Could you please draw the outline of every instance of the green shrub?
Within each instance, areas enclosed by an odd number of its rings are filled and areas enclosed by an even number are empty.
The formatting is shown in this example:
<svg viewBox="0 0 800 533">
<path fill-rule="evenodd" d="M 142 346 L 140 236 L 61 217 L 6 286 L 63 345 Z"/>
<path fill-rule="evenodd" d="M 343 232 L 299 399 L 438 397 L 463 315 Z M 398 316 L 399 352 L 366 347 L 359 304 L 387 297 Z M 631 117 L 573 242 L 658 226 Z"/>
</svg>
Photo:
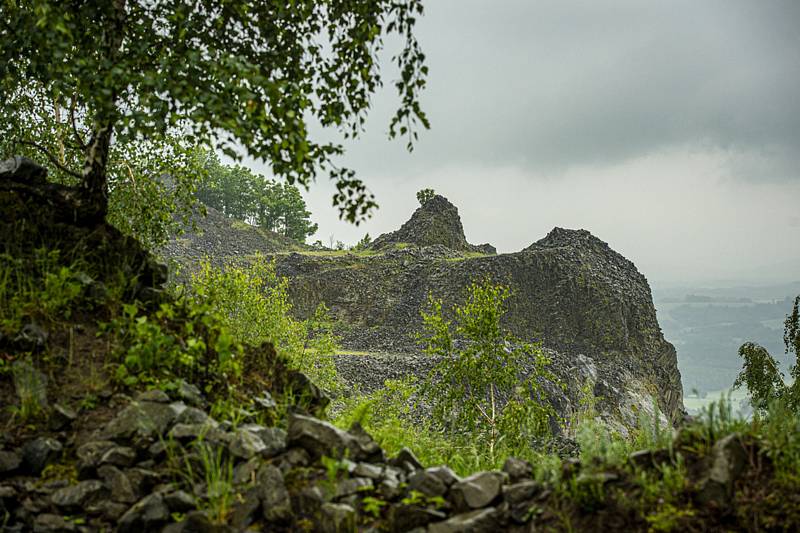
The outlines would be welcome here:
<svg viewBox="0 0 800 533">
<path fill-rule="evenodd" d="M 258 255 L 250 265 L 215 268 L 208 262 L 203 263 L 198 271 L 192 275 L 189 293 L 193 299 L 216 310 L 221 320 L 237 342 L 256 346 L 266 342 L 273 342 L 279 354 L 285 356 L 291 364 L 306 374 L 319 386 L 331 393 L 339 389 L 333 358 L 338 340 L 332 331 L 332 323 L 324 306 L 318 307 L 315 314 L 307 321 L 295 320 L 291 315 L 292 307 L 288 295 L 288 279 L 277 276 L 273 263 Z"/>
<path fill-rule="evenodd" d="M 238 495 L 233 481 L 234 475 L 234 463 L 224 447 L 207 442 L 204 435 L 201 435 L 185 448 L 173 440 L 164 441 L 169 469 L 175 478 L 176 482 L 192 489 L 201 486 L 205 488 L 203 498 L 199 500 L 198 507 L 205 512 L 213 523 L 220 524 L 226 523 Z"/>
<path fill-rule="evenodd" d="M 146 385 L 169 386 L 170 382 L 179 377 L 198 383 L 207 391 L 219 391 L 218 385 L 227 385 L 241 375 L 243 347 L 234 338 L 217 313 L 207 305 L 188 297 L 180 297 L 172 303 L 162 303 L 156 311 L 148 314 L 136 304 L 124 304 L 122 315 L 103 325 L 100 334 L 109 332 L 115 336 L 119 363 L 116 372 L 116 379 L 127 386 Z"/>
<path fill-rule="evenodd" d="M 426 465 L 446 464 L 460 474 L 467 474 L 483 468 L 496 468 L 496 463 L 489 464 L 485 449 L 462 440 L 456 441 L 439 430 L 432 428 L 422 415 L 413 408 L 418 386 L 412 378 L 401 380 L 387 380 L 384 387 L 366 395 L 355 394 L 347 398 L 340 398 L 330 411 L 337 413 L 333 418 L 334 424 L 346 429 L 358 422 L 391 457 L 404 448 L 408 448 Z"/>
<path fill-rule="evenodd" d="M 47 385 L 45 376 L 35 368 L 30 360 L 22 360 L 13 365 L 12 371 L 15 390 L 20 404 L 10 408 L 13 415 L 24 423 L 41 416 L 47 410 Z"/>
<path fill-rule="evenodd" d="M 40 320 L 51 323 L 56 323 L 69 319 L 82 301 L 85 286 L 92 281 L 82 268 L 84 266 L 79 260 L 66 264 L 60 251 L 41 248 L 34 251 L 32 257 L 18 257 L 7 254 L 0 254 L 0 330 L 11 334 L 15 333 L 28 321 Z"/>
<path fill-rule="evenodd" d="M 420 204 L 423 205 L 432 199 L 436 194 L 434 190 L 430 188 L 426 188 L 416 192 L 416 196 Z"/>
</svg>

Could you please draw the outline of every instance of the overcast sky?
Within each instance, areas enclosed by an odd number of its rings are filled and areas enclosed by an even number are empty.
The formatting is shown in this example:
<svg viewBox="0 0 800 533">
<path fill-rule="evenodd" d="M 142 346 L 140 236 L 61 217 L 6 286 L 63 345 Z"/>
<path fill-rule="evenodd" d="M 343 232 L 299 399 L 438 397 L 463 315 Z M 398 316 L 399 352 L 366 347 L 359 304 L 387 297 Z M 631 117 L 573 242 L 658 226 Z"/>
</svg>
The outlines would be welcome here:
<svg viewBox="0 0 800 533">
<path fill-rule="evenodd" d="M 321 229 L 314 238 L 354 243 L 368 231 L 373 237 L 399 227 L 417 207 L 415 191 L 430 186 L 458 206 L 469 242 L 494 244 L 501 252 L 516 251 L 543 237 L 553 226 L 587 229 L 633 261 L 654 285 L 727 280 L 765 283 L 800 279 L 800 0 L 652 0 L 429 0 L 417 31 L 430 65 L 429 85 L 422 99 L 433 129 L 421 133 L 416 151 L 407 154 L 403 142 L 386 140 L 387 123 L 396 100 L 390 87 L 376 96 L 366 134 L 350 148 L 342 163 L 355 169 L 375 194 L 381 208 L 360 228 L 338 221 L 330 202 L 333 186 L 320 180 L 305 197 Z M 388 63 L 384 71 L 389 82 L 395 74 Z"/>
</svg>

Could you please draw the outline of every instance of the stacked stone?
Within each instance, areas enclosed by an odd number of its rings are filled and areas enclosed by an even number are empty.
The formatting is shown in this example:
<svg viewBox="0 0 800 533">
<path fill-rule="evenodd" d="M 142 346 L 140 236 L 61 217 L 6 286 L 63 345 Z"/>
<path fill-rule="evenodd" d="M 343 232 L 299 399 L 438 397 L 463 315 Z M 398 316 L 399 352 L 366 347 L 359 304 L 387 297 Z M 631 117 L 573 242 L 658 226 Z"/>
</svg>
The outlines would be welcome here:
<svg viewBox="0 0 800 533">
<path fill-rule="evenodd" d="M 259 412 L 242 412 L 240 425 L 215 421 L 206 411 L 204 398 L 194 386 L 184 383 L 170 394 L 157 390 L 146 391 L 132 399 L 116 394 L 109 404 L 115 411 L 110 421 L 90 434 L 69 434 L 77 415 L 64 407 L 52 410 L 52 436 L 38 436 L 14 449 L 0 451 L 0 514 L 8 531 L 73 532 L 115 529 L 121 532 L 162 531 L 172 533 L 203 531 L 295 531 L 301 529 L 326 532 L 377 531 L 446 533 L 496 531 L 531 531 L 536 518 L 549 504 L 553 488 L 533 479 L 531 464 L 510 457 L 501 471 L 479 472 L 463 479 L 446 466 L 425 468 L 407 448 L 389 460 L 369 435 L 357 425 L 345 432 L 325 421 L 302 414 L 289 414 L 288 430 L 256 424 Z M 724 504 L 730 499 L 735 481 L 742 478 L 747 468 L 748 451 L 739 436 L 733 435 L 718 442 L 709 456 L 704 458 L 695 481 L 698 502 Z M 220 523 L 214 523 L 208 509 L 217 487 L 203 474 L 202 447 L 215 453 L 231 467 L 225 488 L 233 493 Z M 624 486 L 623 473 L 583 471 L 578 460 L 564 462 L 563 477 L 579 484 Z M 669 458 L 664 450 L 639 452 L 629 459 L 635 469 L 653 469 Z M 268 411 L 277 407 L 266 394 L 256 405 Z M 200 475 L 186 476 L 187 465 Z"/>
</svg>

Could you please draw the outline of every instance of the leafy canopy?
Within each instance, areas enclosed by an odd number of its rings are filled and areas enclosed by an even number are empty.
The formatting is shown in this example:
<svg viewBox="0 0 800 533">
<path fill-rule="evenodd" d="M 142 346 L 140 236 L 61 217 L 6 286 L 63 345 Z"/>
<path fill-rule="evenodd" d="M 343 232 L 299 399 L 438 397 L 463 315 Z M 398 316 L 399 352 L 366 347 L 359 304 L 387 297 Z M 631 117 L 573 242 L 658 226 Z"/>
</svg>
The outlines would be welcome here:
<svg viewBox="0 0 800 533">
<path fill-rule="evenodd" d="M 425 188 L 417 192 L 416 196 L 420 204 L 423 205 L 433 198 L 436 194 L 434 190 L 430 188 Z"/>
<path fill-rule="evenodd" d="M 312 126 L 333 127 L 346 139 L 357 136 L 363 128 L 371 96 L 382 83 L 377 60 L 385 35 L 396 35 L 403 45 L 394 59 L 400 73 L 395 85 L 401 102 L 389 125 L 389 136 L 407 135 L 410 148 L 416 136 L 415 125 L 429 126 L 418 100 L 428 70 L 412 28 L 423 11 L 421 0 L 266 0 L 262 1 L 110 0 L 106 2 L 64 2 L 53 0 L 7 0 L 0 15 L 0 112 L 11 124 L 25 123 L 25 107 L 19 105 L 19 96 L 32 86 L 71 112 L 71 142 L 80 148 L 82 162 L 58 162 L 58 156 L 48 151 L 49 160 L 76 178 L 104 216 L 108 190 L 106 167 L 113 142 L 161 138 L 175 131 L 191 145 L 206 145 L 236 158 L 244 154 L 269 162 L 275 175 L 308 186 L 323 169 L 336 181 L 337 191 L 333 199 L 341 215 L 354 222 L 363 218 L 375 204 L 371 194 L 351 170 L 336 167 L 332 159 L 344 151 L 340 143 L 314 140 L 310 132 Z M 23 131 L 16 131 L 18 141 L 37 142 Z"/>
<path fill-rule="evenodd" d="M 165 244 L 171 234 L 179 232 L 182 226 L 189 222 L 195 199 L 194 194 L 198 179 L 203 178 L 205 154 L 175 134 L 133 142 L 116 142 L 110 147 L 106 169 L 108 188 L 108 221 L 124 233 L 138 239 L 146 248 L 155 249 Z M 0 160 L 20 155 L 35 159 L 40 158 L 42 150 L 54 158 L 46 163 L 49 180 L 62 185 L 72 186 L 80 184 L 82 179 L 69 169 L 80 168 L 84 152 L 77 142 L 70 117 L 74 118 L 76 125 L 85 122 L 85 113 L 72 107 L 70 101 L 62 98 L 52 99 L 40 85 L 31 83 L 14 95 L 6 95 L 6 102 L 17 110 L 19 120 L 0 122 Z"/>
<path fill-rule="evenodd" d="M 280 234 L 301 243 L 305 243 L 306 237 L 316 232 L 318 225 L 310 221 L 311 214 L 307 209 L 305 201 L 296 186 L 271 180 L 240 165 L 229 166 L 221 163 L 214 153 L 208 153 L 207 157 L 206 168 L 198 184 L 197 198 L 206 205 L 215 208 L 226 216 L 250 223 Z"/>
</svg>

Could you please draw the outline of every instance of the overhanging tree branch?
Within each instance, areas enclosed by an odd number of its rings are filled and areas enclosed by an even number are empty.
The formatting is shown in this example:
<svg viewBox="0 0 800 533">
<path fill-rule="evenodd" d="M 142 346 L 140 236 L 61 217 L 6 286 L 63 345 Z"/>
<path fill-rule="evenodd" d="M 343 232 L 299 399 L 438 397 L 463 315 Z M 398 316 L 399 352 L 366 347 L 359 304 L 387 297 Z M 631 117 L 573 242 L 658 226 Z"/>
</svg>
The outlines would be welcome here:
<svg viewBox="0 0 800 533">
<path fill-rule="evenodd" d="M 63 172 L 78 179 L 83 179 L 82 175 L 70 169 L 58 161 L 56 157 L 51 154 L 49 150 L 37 143 L 32 141 L 20 140 L 19 144 L 30 146 L 38 150 L 44 154 L 53 165 Z"/>
</svg>

